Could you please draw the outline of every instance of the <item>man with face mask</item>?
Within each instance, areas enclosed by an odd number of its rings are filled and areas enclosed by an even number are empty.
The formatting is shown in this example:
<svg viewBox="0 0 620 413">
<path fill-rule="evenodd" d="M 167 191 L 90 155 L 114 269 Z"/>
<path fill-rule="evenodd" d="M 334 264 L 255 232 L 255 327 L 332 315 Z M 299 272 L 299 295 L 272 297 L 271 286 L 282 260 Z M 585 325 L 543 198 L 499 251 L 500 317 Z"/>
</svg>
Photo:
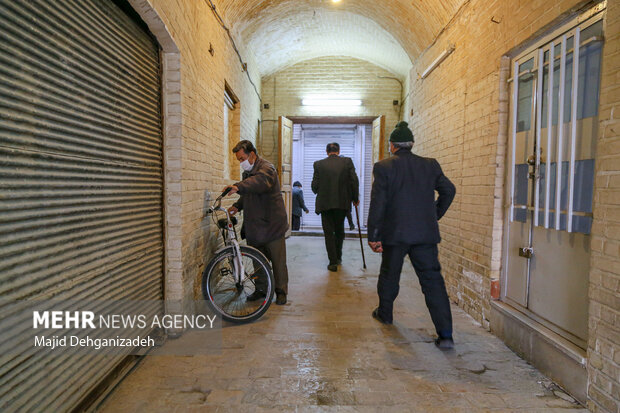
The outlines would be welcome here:
<svg viewBox="0 0 620 413">
<path fill-rule="evenodd" d="M 276 304 L 281 305 L 286 304 L 288 289 L 288 272 L 286 260 L 286 250 L 285 237 L 288 227 L 288 221 L 277 172 L 274 166 L 269 162 L 257 155 L 256 150 L 252 142 L 247 140 L 241 140 L 232 150 L 244 171 L 241 181 L 227 188 L 231 188 L 230 194 L 239 193 L 240 197 L 228 210 L 232 216 L 243 209 L 244 219 L 242 233 L 249 245 L 257 248 L 271 261 L 274 273 L 276 298 Z M 247 301 L 254 301 L 265 297 L 265 278 L 259 278 L 256 283 L 256 289 L 254 293 L 247 297 Z"/>
<path fill-rule="evenodd" d="M 374 252 L 383 253 L 378 282 L 379 305 L 371 315 L 384 324 L 392 324 L 393 303 L 399 293 L 399 283 L 404 257 L 409 256 L 419 280 L 423 294 L 438 336 L 435 343 L 440 349 L 453 349 L 451 309 L 439 263 L 437 245 L 440 241 L 438 221 L 447 211 L 455 195 L 455 187 L 443 173 L 436 159 L 420 157 L 412 153 L 413 135 L 406 122 L 399 122 L 390 136 L 390 150 L 394 156 L 376 163 L 373 169 L 373 181 L 368 222 L 368 243 Z M 435 191 L 439 196 L 435 201 Z"/>
</svg>

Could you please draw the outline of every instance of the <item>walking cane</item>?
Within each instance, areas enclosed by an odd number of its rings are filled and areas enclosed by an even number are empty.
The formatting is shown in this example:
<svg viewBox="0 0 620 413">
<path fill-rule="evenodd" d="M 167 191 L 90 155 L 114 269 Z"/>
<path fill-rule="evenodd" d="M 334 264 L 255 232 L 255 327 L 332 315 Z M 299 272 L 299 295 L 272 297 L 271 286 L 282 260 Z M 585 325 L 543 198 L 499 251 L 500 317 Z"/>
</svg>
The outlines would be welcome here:
<svg viewBox="0 0 620 413">
<path fill-rule="evenodd" d="M 356 204 L 355 207 L 357 220 L 357 224 L 360 242 L 361 251 L 362 255 L 363 263 L 363 269 L 366 269 L 365 255 L 364 252 L 362 237 L 360 223 L 358 207 Z"/>
</svg>

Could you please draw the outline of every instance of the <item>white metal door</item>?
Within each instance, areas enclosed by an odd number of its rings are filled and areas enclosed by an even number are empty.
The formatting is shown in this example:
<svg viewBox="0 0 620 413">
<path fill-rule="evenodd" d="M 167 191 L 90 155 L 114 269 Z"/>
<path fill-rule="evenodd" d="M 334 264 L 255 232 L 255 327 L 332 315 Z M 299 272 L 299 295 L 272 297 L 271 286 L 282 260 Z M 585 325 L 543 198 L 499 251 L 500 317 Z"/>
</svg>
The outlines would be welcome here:
<svg viewBox="0 0 620 413">
<path fill-rule="evenodd" d="M 512 66 L 511 134 L 510 147 L 508 231 L 504 296 L 507 300 L 527 310 L 532 317 L 544 323 L 576 344 L 585 347 L 587 338 L 588 296 L 588 283 L 593 192 L 595 148 L 598 120 L 598 96 L 602 42 L 602 16 L 596 16 L 562 33 L 556 38 L 514 59 Z"/>
<path fill-rule="evenodd" d="M 519 75 L 513 77 L 512 87 L 513 99 L 511 110 L 511 161 L 510 176 L 511 200 L 509 214 L 509 247 L 507 253 L 507 269 L 509 276 L 505 285 L 505 293 L 508 298 L 521 305 L 527 307 L 528 302 L 529 280 L 529 261 L 520 257 L 518 248 L 528 248 L 531 244 L 531 224 L 528 220 L 528 199 L 531 192 L 531 183 L 528 177 L 528 156 L 534 152 L 534 135 L 532 122 L 534 106 L 532 98 L 535 94 L 535 84 L 533 72 L 535 65 L 536 56 L 533 52 L 513 62 L 513 72 Z"/>
</svg>

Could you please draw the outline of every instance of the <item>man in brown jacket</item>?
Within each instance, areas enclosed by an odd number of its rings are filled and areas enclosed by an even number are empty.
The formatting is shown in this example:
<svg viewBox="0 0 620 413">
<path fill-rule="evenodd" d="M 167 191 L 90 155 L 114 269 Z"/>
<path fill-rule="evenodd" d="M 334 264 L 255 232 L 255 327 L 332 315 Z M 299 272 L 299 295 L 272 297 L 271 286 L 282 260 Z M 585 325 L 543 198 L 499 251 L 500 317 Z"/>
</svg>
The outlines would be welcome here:
<svg viewBox="0 0 620 413">
<path fill-rule="evenodd" d="M 281 305 L 286 304 L 288 289 L 288 272 L 286 260 L 286 253 L 285 234 L 288 229 L 288 221 L 277 172 L 274 166 L 266 160 L 258 157 L 253 143 L 247 140 L 242 140 L 233 148 L 233 152 L 244 170 L 243 175 L 243 180 L 231 186 L 230 194 L 239 193 L 240 197 L 229 209 L 229 213 L 233 215 L 242 210 L 244 211 L 244 221 L 242 229 L 242 233 L 249 245 L 258 249 L 271 261 L 274 273 L 276 298 L 276 304 Z M 254 293 L 247 297 L 247 301 L 254 301 L 265 297 L 265 279 L 258 279 L 256 285 L 256 289 Z"/>
</svg>

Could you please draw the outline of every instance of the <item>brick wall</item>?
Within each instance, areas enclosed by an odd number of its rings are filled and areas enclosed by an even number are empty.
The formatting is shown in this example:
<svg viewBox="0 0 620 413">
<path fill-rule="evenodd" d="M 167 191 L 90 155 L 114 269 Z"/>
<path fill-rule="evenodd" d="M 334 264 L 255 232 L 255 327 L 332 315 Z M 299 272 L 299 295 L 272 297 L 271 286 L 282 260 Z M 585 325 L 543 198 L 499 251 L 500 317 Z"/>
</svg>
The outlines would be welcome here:
<svg viewBox="0 0 620 413">
<path fill-rule="evenodd" d="M 224 134 L 224 90 L 226 82 L 239 100 L 238 128 L 242 137 L 256 141 L 260 111 L 259 99 L 242 68 L 230 41 L 212 13 L 207 2 L 190 0 L 153 0 L 149 2 L 133 0 L 144 9 L 151 8 L 150 12 L 140 11 L 147 24 L 152 25 L 154 20 L 159 19 L 176 45 L 180 59 L 179 69 L 176 73 L 180 81 L 180 164 L 178 180 L 180 191 L 168 195 L 167 206 L 180 204 L 179 215 L 170 219 L 172 223 L 178 222 L 179 231 L 167 240 L 167 247 L 179 246 L 178 255 L 172 258 L 180 263 L 180 280 L 167 288 L 167 298 L 189 300 L 200 296 L 200 277 L 205 264 L 218 246 L 217 234 L 209 219 L 204 217 L 205 208 L 211 201 L 210 192 L 217 194 L 224 186 L 233 182 L 225 177 L 230 174 L 224 170 L 225 160 L 229 155 L 225 153 Z M 248 65 L 248 71 L 260 92 L 260 79 L 252 53 L 238 43 L 241 54 Z M 214 50 L 213 56 L 208 52 L 210 42 Z M 165 153 L 171 150 L 165 141 Z"/>
<path fill-rule="evenodd" d="M 620 3 L 616 1 L 609 1 L 605 25 L 605 42 L 603 54 L 602 79 L 600 98 L 599 119 L 600 123 L 596 165 L 597 170 L 595 188 L 594 213 L 589 298 L 590 296 L 588 359 L 589 387 L 588 391 L 590 399 L 588 405 L 591 411 L 620 412 L 620 208 Z"/>
<path fill-rule="evenodd" d="M 260 150 L 266 158 L 275 163 L 277 159 L 277 146 L 274 140 L 277 132 L 277 122 L 272 122 L 279 116 L 373 116 L 386 115 L 386 128 L 389 132 L 398 121 L 399 107 L 392 104 L 394 100 L 401 100 L 401 88 L 399 82 L 392 79 L 379 78 L 378 76 L 399 77 L 367 61 L 342 56 L 328 56 L 304 61 L 262 79 L 263 102 L 270 105 L 269 109 L 263 110 L 263 118 L 262 137 Z M 312 108 L 301 105 L 301 98 L 320 94 L 347 98 L 362 99 L 364 105 L 353 111 L 337 111 Z"/>
<path fill-rule="evenodd" d="M 441 223 L 442 241 L 440 254 L 450 295 L 461 306 L 484 325 L 488 325 L 491 280 L 498 279 L 501 269 L 503 226 L 504 169 L 507 134 L 508 95 L 504 85 L 507 75 L 506 54 L 526 45 L 586 4 L 577 0 L 543 1 L 499 1 L 471 0 L 460 11 L 432 45 L 415 62 L 411 72 L 407 116 L 417 138 L 414 152 L 439 159 L 446 174 L 457 186 L 457 198 Z M 619 292 L 620 190 L 619 142 L 620 58 L 618 34 L 620 30 L 619 4 L 610 2 L 607 18 L 600 119 L 601 123 L 598 152 L 590 289 L 589 376 L 589 407 L 594 410 L 618 412 L 620 344 Z M 452 44 L 456 46 L 455 51 L 424 80 L 418 78 L 434 59 Z"/>
</svg>

